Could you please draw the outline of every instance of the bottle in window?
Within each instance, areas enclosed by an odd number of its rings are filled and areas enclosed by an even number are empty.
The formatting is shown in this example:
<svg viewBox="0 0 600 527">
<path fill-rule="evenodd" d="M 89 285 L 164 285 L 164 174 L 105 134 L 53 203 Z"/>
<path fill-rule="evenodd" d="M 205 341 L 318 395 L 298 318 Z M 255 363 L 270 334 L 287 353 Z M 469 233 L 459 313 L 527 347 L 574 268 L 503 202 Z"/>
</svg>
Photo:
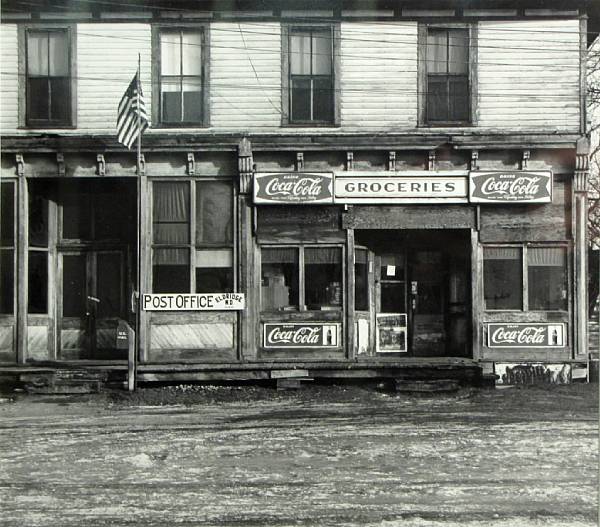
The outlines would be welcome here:
<svg viewBox="0 0 600 527">
<path fill-rule="evenodd" d="M 329 346 L 333 345 L 333 334 L 330 326 L 327 328 L 326 339 L 326 344 Z"/>
</svg>

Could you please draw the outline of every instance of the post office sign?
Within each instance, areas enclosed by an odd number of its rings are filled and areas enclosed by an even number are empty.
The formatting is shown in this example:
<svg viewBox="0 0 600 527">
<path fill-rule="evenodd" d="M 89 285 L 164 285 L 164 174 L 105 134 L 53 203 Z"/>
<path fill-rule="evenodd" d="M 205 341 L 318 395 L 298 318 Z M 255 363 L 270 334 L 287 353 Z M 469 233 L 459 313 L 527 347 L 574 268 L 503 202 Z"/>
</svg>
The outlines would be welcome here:
<svg viewBox="0 0 600 527">
<path fill-rule="evenodd" d="M 491 348 L 561 348 L 566 346 L 566 335 L 565 324 L 559 323 L 487 323 L 487 345 Z"/>
<path fill-rule="evenodd" d="M 552 199 L 552 172 L 548 171 L 471 171 L 470 176 L 470 201 L 476 203 L 550 203 Z"/>
<path fill-rule="evenodd" d="M 182 294 L 146 294 L 142 295 L 142 309 L 145 311 L 194 311 L 243 310 L 245 306 L 245 295 L 241 293 L 218 293 L 196 294 Z"/>
<path fill-rule="evenodd" d="M 333 173 L 285 172 L 283 173 L 256 173 L 254 180 L 254 202 L 262 204 L 333 204 Z"/>
<path fill-rule="evenodd" d="M 264 323 L 263 328 L 263 348 L 336 348 L 340 346 L 340 337 L 341 323 L 292 323 L 288 324 L 272 323 Z"/>
</svg>

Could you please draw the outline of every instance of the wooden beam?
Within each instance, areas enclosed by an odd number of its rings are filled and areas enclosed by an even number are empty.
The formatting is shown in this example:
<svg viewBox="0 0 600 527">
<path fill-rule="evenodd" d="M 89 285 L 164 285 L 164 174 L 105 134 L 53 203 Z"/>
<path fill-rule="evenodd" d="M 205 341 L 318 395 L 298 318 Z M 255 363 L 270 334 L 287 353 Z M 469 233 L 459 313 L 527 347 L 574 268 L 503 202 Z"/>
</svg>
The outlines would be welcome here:
<svg viewBox="0 0 600 527">
<path fill-rule="evenodd" d="M 17 263 L 17 268 L 16 283 L 17 287 L 16 304 L 16 332 L 17 340 L 16 344 L 17 358 L 17 362 L 21 364 L 25 363 L 27 359 L 27 328 L 28 296 L 28 192 L 27 181 L 23 171 L 18 178 L 16 187 L 17 195 L 17 205 L 16 209 L 17 227 L 17 240 L 15 240 Z"/>
</svg>

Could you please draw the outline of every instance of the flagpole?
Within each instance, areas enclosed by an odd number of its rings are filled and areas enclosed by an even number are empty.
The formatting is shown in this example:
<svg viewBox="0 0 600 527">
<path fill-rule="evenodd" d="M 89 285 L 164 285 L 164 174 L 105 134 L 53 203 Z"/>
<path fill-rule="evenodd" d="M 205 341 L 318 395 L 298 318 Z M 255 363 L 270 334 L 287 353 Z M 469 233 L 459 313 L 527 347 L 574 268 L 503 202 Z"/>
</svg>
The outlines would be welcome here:
<svg viewBox="0 0 600 527">
<path fill-rule="evenodd" d="M 137 128 L 138 132 L 137 139 L 136 166 L 137 196 L 137 226 L 136 255 L 137 268 L 136 293 L 136 312 L 135 351 L 133 355 L 131 369 L 133 377 L 129 388 L 135 390 L 137 383 L 137 368 L 138 354 L 141 353 L 141 341 L 140 337 L 142 321 L 141 312 L 141 289 L 142 281 L 141 272 L 142 268 L 141 261 L 142 252 L 141 248 L 142 210 L 142 199 L 141 146 L 141 92 L 141 54 L 138 52 L 138 66 L 136 78 L 137 120 Z"/>
</svg>

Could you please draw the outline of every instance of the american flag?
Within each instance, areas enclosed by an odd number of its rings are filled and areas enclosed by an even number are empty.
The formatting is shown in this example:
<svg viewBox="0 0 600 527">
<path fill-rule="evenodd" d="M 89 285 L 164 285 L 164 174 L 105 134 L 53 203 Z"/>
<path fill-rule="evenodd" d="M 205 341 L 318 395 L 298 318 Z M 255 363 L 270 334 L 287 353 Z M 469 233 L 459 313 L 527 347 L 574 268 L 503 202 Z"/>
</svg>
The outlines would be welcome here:
<svg viewBox="0 0 600 527">
<path fill-rule="evenodd" d="M 139 134 L 143 133 L 149 125 L 141 84 L 138 79 L 139 71 L 138 71 L 129 85 L 120 102 L 118 107 L 117 130 L 118 141 L 129 149 L 131 149 Z M 138 84 L 139 86 L 139 110 L 138 107 Z M 138 114 L 141 118 L 138 124 Z"/>
</svg>

